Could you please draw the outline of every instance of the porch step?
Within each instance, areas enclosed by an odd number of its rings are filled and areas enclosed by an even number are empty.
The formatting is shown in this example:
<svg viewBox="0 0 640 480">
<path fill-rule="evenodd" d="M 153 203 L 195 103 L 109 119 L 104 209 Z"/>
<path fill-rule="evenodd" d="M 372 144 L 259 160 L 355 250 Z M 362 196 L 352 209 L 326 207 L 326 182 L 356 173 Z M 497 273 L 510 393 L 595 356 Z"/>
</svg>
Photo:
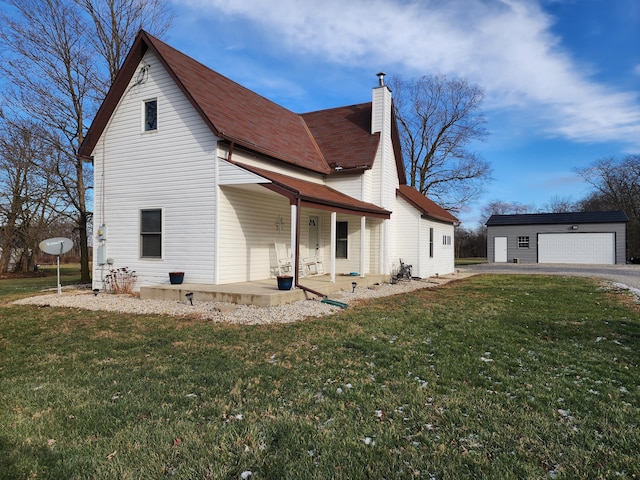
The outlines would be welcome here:
<svg viewBox="0 0 640 480">
<path fill-rule="evenodd" d="M 225 302 L 239 304 L 254 305 L 262 307 L 276 306 L 315 297 L 316 296 L 296 287 L 288 291 L 278 290 L 276 279 L 266 279 L 257 281 L 217 285 L 186 283 L 175 285 L 166 284 L 164 285 L 140 286 L 140 299 L 158 299 L 184 301 L 186 293 L 193 293 L 193 300 L 204 302 Z M 356 282 L 358 287 L 363 287 L 385 282 L 389 280 L 389 276 L 377 275 L 369 275 L 364 278 L 349 276 L 336 276 L 336 283 L 330 283 L 328 275 L 313 277 L 307 277 L 299 280 L 300 284 L 328 296 L 340 290 L 352 291 L 352 282 Z"/>
</svg>

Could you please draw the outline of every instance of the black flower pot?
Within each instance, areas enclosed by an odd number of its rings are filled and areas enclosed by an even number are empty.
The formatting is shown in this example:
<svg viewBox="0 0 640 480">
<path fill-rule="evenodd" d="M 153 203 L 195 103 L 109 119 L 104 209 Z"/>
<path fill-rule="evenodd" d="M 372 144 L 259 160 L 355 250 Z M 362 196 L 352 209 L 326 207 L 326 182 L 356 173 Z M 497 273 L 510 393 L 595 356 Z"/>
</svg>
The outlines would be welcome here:
<svg viewBox="0 0 640 480">
<path fill-rule="evenodd" d="M 184 272 L 169 272 L 169 275 L 170 283 L 175 285 L 178 284 L 182 284 L 184 279 Z"/>
<path fill-rule="evenodd" d="M 291 276 L 278 276 L 277 279 L 278 285 L 278 289 L 281 290 L 289 290 L 292 288 L 293 282 L 293 277 Z"/>
</svg>

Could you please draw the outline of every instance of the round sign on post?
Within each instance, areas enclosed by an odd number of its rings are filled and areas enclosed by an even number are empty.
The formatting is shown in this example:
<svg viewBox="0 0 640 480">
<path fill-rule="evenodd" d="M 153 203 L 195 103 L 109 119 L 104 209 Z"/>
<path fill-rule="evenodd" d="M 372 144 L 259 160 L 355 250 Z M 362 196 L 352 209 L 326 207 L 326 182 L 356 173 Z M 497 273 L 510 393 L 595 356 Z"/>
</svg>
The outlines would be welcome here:
<svg viewBox="0 0 640 480">
<path fill-rule="evenodd" d="M 57 282 L 58 294 L 61 294 L 60 271 L 60 255 L 66 253 L 72 249 L 73 245 L 72 240 L 64 237 L 57 237 L 48 239 L 41 241 L 38 247 L 45 253 L 57 256 Z"/>
</svg>

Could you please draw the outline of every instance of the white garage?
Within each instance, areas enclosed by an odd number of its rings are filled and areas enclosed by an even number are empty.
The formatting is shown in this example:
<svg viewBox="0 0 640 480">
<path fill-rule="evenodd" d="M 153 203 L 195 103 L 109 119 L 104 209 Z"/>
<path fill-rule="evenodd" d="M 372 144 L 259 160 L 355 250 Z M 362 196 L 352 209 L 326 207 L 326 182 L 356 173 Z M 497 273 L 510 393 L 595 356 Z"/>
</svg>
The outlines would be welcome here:
<svg viewBox="0 0 640 480">
<path fill-rule="evenodd" d="M 538 263 L 566 263 L 589 264 L 615 264 L 615 233 L 548 233 L 538 235 Z"/>
<path fill-rule="evenodd" d="M 492 215 L 487 222 L 487 257 L 489 262 L 593 264 L 624 264 L 626 260 L 626 226 L 628 218 L 624 211 L 605 211 L 603 212 L 576 212 L 500 215 Z"/>
</svg>

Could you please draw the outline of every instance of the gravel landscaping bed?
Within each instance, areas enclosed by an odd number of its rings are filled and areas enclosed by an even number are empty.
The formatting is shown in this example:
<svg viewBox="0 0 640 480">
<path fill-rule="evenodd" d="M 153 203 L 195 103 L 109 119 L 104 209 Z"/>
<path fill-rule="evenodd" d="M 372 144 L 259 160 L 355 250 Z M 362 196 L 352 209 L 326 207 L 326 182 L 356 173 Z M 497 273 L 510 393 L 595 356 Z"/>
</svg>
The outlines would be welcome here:
<svg viewBox="0 0 640 480">
<path fill-rule="evenodd" d="M 79 309 L 137 314 L 150 314 L 193 317 L 209 321 L 248 325 L 263 324 L 288 323 L 311 317 L 320 317 L 341 311 L 340 307 L 324 303 L 317 299 L 305 300 L 272 307 L 261 307 L 220 302 L 204 302 L 195 300 L 192 306 L 188 301 L 158 300 L 142 300 L 136 296 L 100 293 L 96 297 L 90 290 L 64 290 L 62 295 L 54 294 L 45 294 L 18 300 L 12 303 L 19 305 L 31 305 L 75 308 Z M 354 304 L 362 300 L 404 293 L 424 288 L 430 288 L 480 273 L 488 273 L 481 270 L 472 268 L 459 270 L 456 276 L 398 282 L 394 284 L 386 283 L 370 287 L 356 287 L 355 292 L 343 291 L 333 293 L 330 298 L 346 304 Z M 623 283 L 604 280 L 608 288 L 628 291 L 634 295 L 636 300 L 640 300 L 640 290 Z"/>
<path fill-rule="evenodd" d="M 48 294 L 16 300 L 13 304 L 76 308 L 138 314 L 152 314 L 176 316 L 188 316 L 216 322 L 224 322 L 238 324 L 266 324 L 295 322 L 307 317 L 319 317 L 335 313 L 342 308 L 324 303 L 317 299 L 300 301 L 288 304 L 270 307 L 261 307 L 218 302 L 206 302 L 194 301 L 192 306 L 188 301 L 156 300 L 142 300 L 136 296 L 99 293 L 96 297 L 91 291 L 81 290 L 63 291 L 62 295 Z M 423 288 L 434 287 L 455 279 L 464 278 L 460 275 L 451 278 L 441 277 L 439 279 L 402 281 L 395 284 L 386 283 L 372 287 L 356 287 L 355 292 L 347 291 L 336 292 L 329 297 L 343 303 L 352 304 L 361 300 L 404 293 Z"/>
</svg>

